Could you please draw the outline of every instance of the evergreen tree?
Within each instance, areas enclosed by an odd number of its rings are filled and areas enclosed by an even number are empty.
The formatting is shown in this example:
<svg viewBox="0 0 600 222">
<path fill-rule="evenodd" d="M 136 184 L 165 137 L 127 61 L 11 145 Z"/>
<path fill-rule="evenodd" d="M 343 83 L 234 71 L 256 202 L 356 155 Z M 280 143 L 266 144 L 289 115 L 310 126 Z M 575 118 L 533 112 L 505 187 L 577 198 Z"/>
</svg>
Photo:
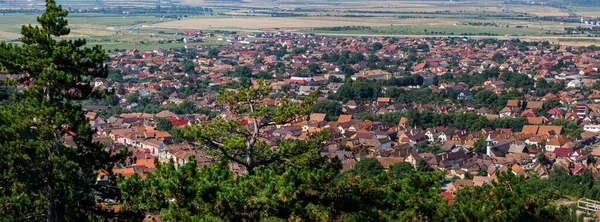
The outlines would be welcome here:
<svg viewBox="0 0 600 222">
<path fill-rule="evenodd" d="M 252 174 L 256 168 L 309 152 L 318 154 L 316 150 L 299 149 L 294 141 L 282 140 L 277 147 L 271 147 L 261 138 L 266 128 L 298 121 L 300 116 L 308 114 L 312 109 L 315 100 L 314 96 L 307 98 L 302 102 L 292 102 L 289 98 L 285 97 L 276 105 L 264 103 L 263 99 L 267 98 L 272 89 L 267 82 L 259 81 L 257 86 L 253 87 L 243 84 L 237 93 L 222 90 L 216 101 L 226 108 L 227 118 L 220 117 L 198 126 L 189 127 L 183 130 L 184 137 L 201 142 L 204 149 L 213 155 L 222 155 L 232 161 L 244 166 L 248 172 Z"/>
<path fill-rule="evenodd" d="M 6 156 L 0 159 L 0 213 L 2 220 L 13 221 L 82 221 L 97 220 L 99 216 L 106 216 L 107 211 L 96 206 L 97 202 L 102 202 L 107 198 L 113 198 L 117 194 L 113 183 L 97 184 L 98 170 L 105 170 L 110 174 L 112 166 L 122 155 L 112 156 L 99 144 L 92 141 L 93 132 L 79 105 L 75 105 L 70 101 L 83 100 L 95 95 L 89 82 L 96 77 L 106 77 L 107 72 L 103 63 L 106 58 L 105 53 L 101 47 L 85 48 L 86 40 L 67 40 L 60 37 L 70 33 L 65 17 L 69 14 L 52 0 L 46 0 L 46 13 L 37 18 L 39 26 L 22 26 L 22 44 L 0 43 L 0 69 L 10 73 L 25 74 L 25 77 L 16 82 L 3 82 L 2 84 L 18 84 L 26 86 L 24 91 L 15 95 L 18 99 L 9 105 L 0 107 L 0 146 Z"/>
</svg>

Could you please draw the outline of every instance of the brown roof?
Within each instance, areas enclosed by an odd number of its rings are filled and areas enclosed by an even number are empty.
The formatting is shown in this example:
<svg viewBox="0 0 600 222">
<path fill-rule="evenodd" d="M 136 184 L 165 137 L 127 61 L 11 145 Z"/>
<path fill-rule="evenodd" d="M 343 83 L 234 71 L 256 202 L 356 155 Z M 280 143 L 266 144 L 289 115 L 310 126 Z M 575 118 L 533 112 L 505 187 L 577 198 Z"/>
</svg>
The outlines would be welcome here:
<svg viewBox="0 0 600 222">
<path fill-rule="evenodd" d="M 492 177 L 480 176 L 474 176 L 473 179 L 473 186 L 483 186 L 483 185 L 491 183 L 493 180 L 493 178 Z"/>
<path fill-rule="evenodd" d="M 346 171 L 349 170 L 354 169 L 355 165 L 356 165 L 357 161 L 353 159 L 349 159 L 351 160 L 343 161 L 342 164 L 342 171 Z"/>
<path fill-rule="evenodd" d="M 170 111 L 166 110 L 165 110 L 163 111 L 162 111 L 155 115 L 156 117 L 161 118 L 171 117 L 175 117 L 178 116 L 174 113 Z"/>
<path fill-rule="evenodd" d="M 521 100 L 508 100 L 507 105 L 507 107 L 518 107 L 520 102 L 521 105 L 522 103 L 523 105 L 523 101 Z"/>
<path fill-rule="evenodd" d="M 313 122 L 323 122 L 325 120 L 326 114 L 320 113 L 314 113 L 310 115 L 309 120 Z"/>
<path fill-rule="evenodd" d="M 467 186 L 473 186 L 473 180 L 464 180 L 458 179 L 460 180 L 456 180 L 453 184 L 454 185 L 458 188 L 461 189 Z"/>
<path fill-rule="evenodd" d="M 526 109 L 542 109 L 543 107 L 543 102 L 539 101 L 531 101 L 527 103 Z"/>
<path fill-rule="evenodd" d="M 404 162 L 405 158 L 401 157 L 377 157 L 377 160 L 381 163 L 384 168 L 389 168 L 389 166 L 402 162 Z"/>
</svg>

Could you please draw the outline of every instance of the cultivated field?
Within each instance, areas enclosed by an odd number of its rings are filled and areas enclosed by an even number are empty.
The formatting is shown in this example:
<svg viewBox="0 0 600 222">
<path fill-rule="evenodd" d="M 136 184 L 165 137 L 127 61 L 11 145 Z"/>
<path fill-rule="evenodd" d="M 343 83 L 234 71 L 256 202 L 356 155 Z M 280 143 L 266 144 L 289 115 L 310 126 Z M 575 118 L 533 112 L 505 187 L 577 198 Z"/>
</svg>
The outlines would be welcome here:
<svg viewBox="0 0 600 222">
<path fill-rule="evenodd" d="M 164 18 L 165 14 L 125 15 L 121 14 L 81 13 L 72 12 L 68 17 L 72 32 L 69 37 L 83 37 L 88 39 L 90 44 L 100 44 L 110 49 L 125 48 L 182 47 L 181 36 L 175 33 L 199 29 L 207 31 L 219 30 L 235 30 L 242 33 L 259 30 L 281 30 L 305 32 L 358 35 L 364 34 L 375 35 L 456 35 L 535 36 L 546 35 L 550 36 L 554 33 L 562 33 L 566 27 L 577 27 L 578 23 L 541 22 L 534 16 L 557 16 L 568 15 L 567 10 L 563 11 L 557 8 L 537 6 L 511 5 L 499 0 L 475 0 L 471 2 L 374 0 L 369 1 L 353 0 L 253 0 L 249 3 L 217 3 L 206 1 L 190 0 L 186 3 L 213 8 L 214 15 L 196 14 L 188 14 L 186 19 L 177 20 Z M 35 24 L 37 14 L 13 14 L 0 14 L 0 41 L 13 40 L 19 37 L 22 24 Z M 570 9 L 576 13 L 588 16 L 600 15 L 600 8 L 582 8 L 574 7 Z M 320 28 L 335 27 L 339 26 L 361 26 L 366 28 L 334 31 Z M 227 42 L 214 39 L 206 39 L 205 44 L 224 44 Z"/>
</svg>

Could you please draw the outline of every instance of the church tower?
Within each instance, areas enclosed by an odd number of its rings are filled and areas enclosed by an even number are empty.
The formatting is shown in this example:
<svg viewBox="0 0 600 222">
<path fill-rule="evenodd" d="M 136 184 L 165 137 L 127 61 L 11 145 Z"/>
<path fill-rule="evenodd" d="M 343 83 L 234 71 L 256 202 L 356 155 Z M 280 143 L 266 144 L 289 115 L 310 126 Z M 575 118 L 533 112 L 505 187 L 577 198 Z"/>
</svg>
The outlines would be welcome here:
<svg viewBox="0 0 600 222">
<path fill-rule="evenodd" d="M 492 157 L 493 153 L 492 152 L 492 148 L 493 142 L 490 135 L 489 134 L 486 140 L 486 154 L 491 157 Z"/>
</svg>

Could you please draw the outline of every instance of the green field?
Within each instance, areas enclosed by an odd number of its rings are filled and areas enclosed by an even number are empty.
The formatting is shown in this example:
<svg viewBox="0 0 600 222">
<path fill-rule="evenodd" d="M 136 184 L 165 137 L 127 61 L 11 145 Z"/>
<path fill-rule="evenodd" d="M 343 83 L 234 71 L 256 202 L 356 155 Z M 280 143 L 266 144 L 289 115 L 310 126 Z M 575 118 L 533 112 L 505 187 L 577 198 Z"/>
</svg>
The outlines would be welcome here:
<svg viewBox="0 0 600 222">
<path fill-rule="evenodd" d="M 396 34 L 401 35 L 461 35 L 466 32 L 470 35 L 484 35 L 487 33 L 500 36 L 509 35 L 544 35 L 545 33 L 540 31 L 524 28 L 508 28 L 492 27 L 466 26 L 459 25 L 455 26 L 399 26 L 373 27 L 369 30 L 359 30 L 337 31 L 307 30 L 303 32 L 328 33 L 367 34 L 373 34 L 392 35 Z"/>
<path fill-rule="evenodd" d="M 570 9 L 576 12 L 600 12 L 600 7 L 571 7 Z"/>
<path fill-rule="evenodd" d="M 167 43 L 161 44 L 157 42 L 150 42 L 145 44 L 137 43 L 114 43 L 96 42 L 92 42 L 88 44 L 97 44 L 102 46 L 105 50 L 124 49 L 128 49 L 135 48 L 142 51 L 149 51 L 155 48 L 161 48 L 165 49 L 176 48 L 183 48 L 186 43 Z M 228 43 L 225 41 L 208 40 L 208 41 L 193 44 L 197 45 L 210 46 L 225 45 Z"/>
<path fill-rule="evenodd" d="M 570 9 L 577 14 L 591 17 L 600 17 L 600 7 L 571 7 Z"/>
</svg>

